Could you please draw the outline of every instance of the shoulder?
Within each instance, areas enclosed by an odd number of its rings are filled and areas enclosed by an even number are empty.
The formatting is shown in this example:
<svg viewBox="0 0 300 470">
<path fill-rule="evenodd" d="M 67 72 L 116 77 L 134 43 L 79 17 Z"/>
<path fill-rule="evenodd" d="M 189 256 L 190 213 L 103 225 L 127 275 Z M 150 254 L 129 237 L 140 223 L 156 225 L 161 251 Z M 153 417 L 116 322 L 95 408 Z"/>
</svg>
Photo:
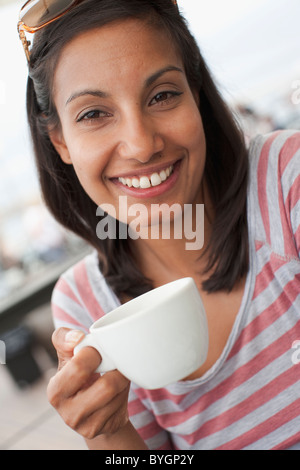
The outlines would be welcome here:
<svg viewBox="0 0 300 470">
<path fill-rule="evenodd" d="M 295 243 L 293 239 L 300 221 L 294 218 L 298 211 L 293 210 L 299 205 L 300 195 L 300 132 L 296 130 L 284 130 L 262 136 L 258 136 L 251 142 L 249 150 L 250 178 L 250 196 L 252 200 L 252 210 L 258 211 L 255 215 L 256 223 L 256 233 L 260 239 L 264 239 L 269 245 L 279 253 L 286 256 L 295 256 Z"/>
<path fill-rule="evenodd" d="M 108 285 L 100 270 L 97 253 L 94 251 L 78 262 L 61 275 L 56 284 L 52 296 L 52 309 L 54 321 L 56 326 L 81 327 L 86 330 L 90 327 L 92 323 L 111 310 L 118 305 L 118 300 Z"/>
<path fill-rule="evenodd" d="M 293 165 L 299 164 L 300 153 L 299 155 L 300 147 L 300 131 L 296 130 L 282 130 L 263 135 L 259 135 L 252 140 L 250 144 L 249 153 L 250 165 L 260 166 L 258 168 L 268 170 L 273 169 L 280 174 L 282 174 L 286 167 L 291 161 Z"/>
</svg>

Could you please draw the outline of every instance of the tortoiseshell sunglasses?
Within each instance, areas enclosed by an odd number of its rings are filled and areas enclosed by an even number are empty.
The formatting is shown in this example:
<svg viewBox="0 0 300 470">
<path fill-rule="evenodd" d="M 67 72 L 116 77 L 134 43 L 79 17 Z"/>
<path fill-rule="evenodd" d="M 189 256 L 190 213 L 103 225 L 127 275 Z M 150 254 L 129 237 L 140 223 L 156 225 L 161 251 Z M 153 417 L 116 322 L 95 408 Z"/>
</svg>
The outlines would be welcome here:
<svg viewBox="0 0 300 470">
<path fill-rule="evenodd" d="M 58 19 L 60 18 L 84 0 L 28 0 L 23 6 L 20 11 L 19 17 L 19 21 L 17 26 L 20 39 L 22 43 L 28 63 L 30 60 L 30 52 L 29 48 L 31 43 L 27 39 L 25 33 L 34 33 Z M 172 0 L 173 4 L 177 5 L 177 0 Z"/>
</svg>

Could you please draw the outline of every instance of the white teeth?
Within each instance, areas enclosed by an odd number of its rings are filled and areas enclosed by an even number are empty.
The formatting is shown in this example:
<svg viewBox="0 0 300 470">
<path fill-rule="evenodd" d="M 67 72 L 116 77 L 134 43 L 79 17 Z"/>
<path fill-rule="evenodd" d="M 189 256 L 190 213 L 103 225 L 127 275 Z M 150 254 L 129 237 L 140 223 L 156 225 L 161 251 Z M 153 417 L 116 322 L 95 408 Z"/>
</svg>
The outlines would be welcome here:
<svg viewBox="0 0 300 470">
<path fill-rule="evenodd" d="M 151 175 L 151 184 L 152 186 L 156 186 L 162 183 L 162 179 L 159 177 L 161 176 L 156 173 L 155 173 Z"/>
<path fill-rule="evenodd" d="M 134 178 L 133 177 L 132 182 L 133 187 L 138 188 L 140 187 L 140 180 L 136 178 Z"/>
<path fill-rule="evenodd" d="M 126 178 L 120 177 L 118 178 L 121 183 L 126 186 L 131 187 L 145 189 L 156 186 L 160 185 L 163 182 L 172 174 L 173 170 L 173 165 L 169 165 L 171 166 L 167 168 L 159 173 L 153 173 L 150 177 L 150 178 L 146 176 L 142 176 L 141 178 Z"/>
<path fill-rule="evenodd" d="M 167 179 L 167 175 L 165 170 L 162 170 L 159 175 L 162 181 L 165 181 Z"/>
<path fill-rule="evenodd" d="M 141 177 L 140 180 L 140 188 L 146 189 L 147 188 L 151 187 L 151 184 L 148 178 L 149 177 Z"/>
</svg>

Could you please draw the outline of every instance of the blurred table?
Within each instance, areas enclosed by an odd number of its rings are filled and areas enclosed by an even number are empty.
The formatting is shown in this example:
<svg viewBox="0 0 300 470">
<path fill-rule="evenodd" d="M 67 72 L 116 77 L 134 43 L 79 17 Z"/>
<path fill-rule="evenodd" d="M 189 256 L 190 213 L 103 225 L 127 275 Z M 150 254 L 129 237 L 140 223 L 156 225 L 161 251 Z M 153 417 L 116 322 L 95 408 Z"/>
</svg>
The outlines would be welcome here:
<svg viewBox="0 0 300 470">
<path fill-rule="evenodd" d="M 83 251 L 81 251 L 79 255 L 70 257 L 63 262 L 51 265 L 42 270 L 40 274 L 35 281 L 22 287 L 12 294 L 6 299 L 0 301 L 0 333 L 19 325 L 26 315 L 37 308 L 42 306 L 50 302 L 53 289 L 60 275 L 85 256 L 91 251 L 88 247 Z"/>
</svg>

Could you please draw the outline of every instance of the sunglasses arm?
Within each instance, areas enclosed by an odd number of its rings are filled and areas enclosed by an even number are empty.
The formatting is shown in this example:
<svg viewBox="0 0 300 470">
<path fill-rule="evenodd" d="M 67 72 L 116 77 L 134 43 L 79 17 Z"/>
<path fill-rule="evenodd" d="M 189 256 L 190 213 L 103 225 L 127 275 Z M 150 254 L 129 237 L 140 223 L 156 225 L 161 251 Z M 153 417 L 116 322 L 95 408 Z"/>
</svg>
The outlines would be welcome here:
<svg viewBox="0 0 300 470">
<path fill-rule="evenodd" d="M 30 47 L 31 42 L 27 40 L 24 29 L 23 29 L 21 24 L 18 24 L 18 29 L 19 37 L 22 43 L 26 56 L 28 63 L 30 59 L 29 45 Z"/>
<path fill-rule="evenodd" d="M 36 27 L 30 27 L 26 26 L 20 18 L 17 26 L 19 37 L 22 43 L 24 50 L 28 63 L 30 62 L 30 52 L 29 48 L 31 44 L 31 42 L 27 40 L 25 33 L 25 31 L 30 32 L 28 33 L 33 33 L 37 31 L 43 27 L 46 26 L 62 16 L 68 11 L 71 9 L 69 8 L 68 8 L 59 15 L 54 18 L 53 18 L 47 22 Z M 80 3 L 81 3 L 82 0 L 73 0 L 72 5 L 74 6 Z M 22 11 L 31 1 L 32 0 L 27 0 L 25 4 L 23 6 L 21 10 L 22 13 Z M 178 9 L 178 5 L 177 0 L 172 0 L 172 1 L 177 7 Z M 45 4 L 45 0 L 43 0 L 44 2 L 44 6 Z"/>
</svg>

